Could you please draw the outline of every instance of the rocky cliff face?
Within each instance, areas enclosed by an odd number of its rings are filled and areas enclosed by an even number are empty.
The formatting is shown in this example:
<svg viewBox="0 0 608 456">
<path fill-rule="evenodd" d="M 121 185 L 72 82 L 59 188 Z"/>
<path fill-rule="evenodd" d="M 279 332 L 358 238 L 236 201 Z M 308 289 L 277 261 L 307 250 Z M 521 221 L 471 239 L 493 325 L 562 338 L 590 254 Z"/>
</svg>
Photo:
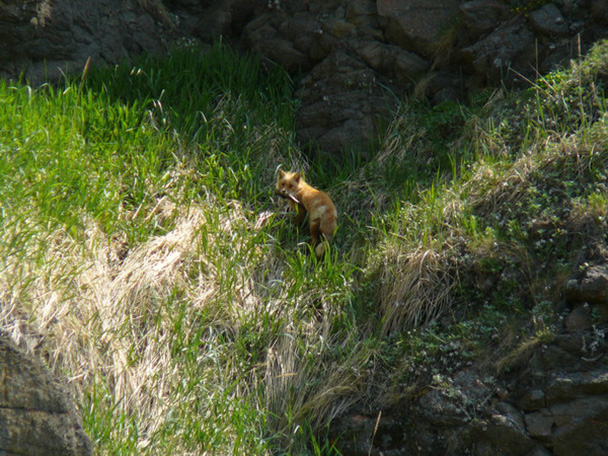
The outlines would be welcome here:
<svg viewBox="0 0 608 456">
<path fill-rule="evenodd" d="M 520 342 L 514 350 L 505 355 L 497 353 L 490 359 L 470 361 L 459 359 L 459 347 L 447 344 L 440 350 L 442 355 L 433 361 L 435 374 L 415 373 L 410 383 L 396 386 L 385 403 L 366 410 L 362 407 L 335 421 L 331 430 L 343 445 L 343 454 L 356 455 L 430 456 L 440 454 L 486 456 L 502 455 L 549 456 L 599 456 L 608 454 L 608 322 L 608 257 L 604 246 L 596 246 L 584 268 L 568 281 L 567 294 L 568 308 L 555 334 Z"/>
<path fill-rule="evenodd" d="M 0 51 L 0 76 L 17 77 L 22 73 L 35 84 L 58 77 L 67 70 L 81 71 L 89 57 L 95 63 L 112 64 L 143 51 L 160 52 L 170 40 L 187 38 L 209 42 L 221 36 L 279 63 L 297 76 L 297 95 L 302 101 L 297 120 L 301 142 L 339 156 L 353 148 L 363 150 L 377 138 L 378 128 L 389 120 L 397 101 L 414 93 L 437 102 L 464 98 L 469 89 L 489 84 L 521 85 L 584 51 L 598 38 L 608 36 L 608 7 L 604 0 L 561 0 L 557 2 L 506 0 L 324 0 L 227 0 L 209 1 L 187 0 L 97 0 L 83 3 L 72 0 L 10 0 L 0 4 L 0 38 L 4 45 Z"/>
<path fill-rule="evenodd" d="M 244 38 L 249 47 L 293 70 L 299 69 L 306 72 L 298 91 L 302 104 L 298 118 L 300 139 L 314 142 L 324 151 L 339 154 L 352 147 L 364 148 L 375 139 L 380 122 L 390 113 L 395 101 L 415 92 L 437 102 L 463 98 L 471 87 L 501 82 L 510 85 L 524 85 L 526 80 L 553 69 L 557 64 L 575 56 L 580 46 L 584 52 L 590 42 L 605 34 L 608 21 L 603 1 L 587 2 L 583 7 L 574 2 L 562 2 L 561 8 L 550 2 L 508 2 L 500 0 L 480 1 L 439 0 L 358 0 L 346 2 L 333 0 L 322 2 L 310 1 L 298 2 L 284 1 L 268 3 L 272 8 L 259 8 L 244 29 Z"/>
<path fill-rule="evenodd" d="M 134 1 L 100 0 L 85 2 L 74 0 L 10 0 L 0 3 L 0 76 L 14 78 L 22 75 L 34 84 L 57 79 L 67 72 L 80 72 L 84 67 L 89 57 L 97 64 L 117 64 L 121 59 L 144 52 L 158 52 L 163 49 L 161 28 L 151 14 Z"/>
</svg>

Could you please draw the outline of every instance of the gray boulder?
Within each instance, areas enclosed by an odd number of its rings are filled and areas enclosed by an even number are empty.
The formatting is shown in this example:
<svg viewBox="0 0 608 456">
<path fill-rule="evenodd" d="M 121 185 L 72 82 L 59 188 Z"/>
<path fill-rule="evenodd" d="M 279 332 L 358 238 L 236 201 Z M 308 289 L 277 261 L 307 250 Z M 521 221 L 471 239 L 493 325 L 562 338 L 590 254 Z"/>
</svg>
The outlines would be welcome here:
<svg viewBox="0 0 608 456">
<path fill-rule="evenodd" d="M 477 35 L 490 32 L 503 20 L 508 17 L 509 11 L 508 5 L 499 0 L 473 0 L 461 4 L 460 7 L 462 20 L 465 27 Z"/>
<path fill-rule="evenodd" d="M 529 74 L 529 70 L 535 61 L 536 51 L 534 36 L 533 32 L 517 17 L 502 24 L 486 37 L 459 51 L 461 58 L 470 65 L 478 76 L 482 76 L 486 81 L 493 82 L 503 80 L 511 85 L 525 82 L 519 73 Z"/>
<path fill-rule="evenodd" d="M 383 28 L 386 36 L 390 42 L 395 43 L 406 49 L 423 54 L 432 54 L 432 45 L 448 32 L 451 26 L 456 25 L 456 21 L 459 15 L 459 0 L 405 0 L 401 1 L 387 0 L 378 0 L 377 5 L 380 24 Z"/>
<path fill-rule="evenodd" d="M 567 288 L 567 296 L 570 301 L 575 302 L 586 302 L 598 304 L 608 304 L 608 264 L 588 266 L 580 279 L 572 279 L 568 281 Z"/>
<path fill-rule="evenodd" d="M 344 52 L 338 51 L 328 56 L 321 64 L 317 65 L 303 83 L 297 94 L 303 102 L 297 115 L 298 137 L 304 143 L 312 144 L 325 152 L 340 154 L 350 149 L 359 149 L 363 151 L 377 139 L 377 122 L 389 117 L 394 101 L 389 93 L 378 84 L 377 74 L 361 61 Z"/>
<path fill-rule="evenodd" d="M 91 441 L 84 431 L 80 416 L 63 387 L 40 362 L 25 354 L 0 333 L 0 370 L 2 374 L 0 386 L 2 390 L 0 397 L 0 454 L 15 454 L 35 456 L 85 456 L 93 454 Z"/>
<path fill-rule="evenodd" d="M 537 10 L 531 12 L 529 16 L 529 21 L 533 29 L 542 34 L 551 36 L 562 37 L 567 36 L 569 32 L 568 24 L 557 6 L 551 3 L 547 4 Z"/>
</svg>

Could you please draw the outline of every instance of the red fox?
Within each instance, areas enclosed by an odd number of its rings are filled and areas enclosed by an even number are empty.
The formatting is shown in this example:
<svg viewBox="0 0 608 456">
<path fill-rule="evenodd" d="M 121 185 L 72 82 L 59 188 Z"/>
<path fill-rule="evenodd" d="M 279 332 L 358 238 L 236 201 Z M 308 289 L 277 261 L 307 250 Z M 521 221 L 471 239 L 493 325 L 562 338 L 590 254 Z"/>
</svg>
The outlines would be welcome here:
<svg viewBox="0 0 608 456">
<path fill-rule="evenodd" d="M 337 211 L 329 195 L 322 191 L 316 189 L 305 182 L 300 172 L 286 172 L 280 169 L 275 193 L 280 196 L 287 199 L 290 206 L 296 213 L 296 221 L 300 226 L 308 212 L 309 219 L 309 225 L 311 237 L 311 244 L 318 259 L 324 254 L 326 248 L 325 243 L 330 240 L 337 228 Z"/>
</svg>

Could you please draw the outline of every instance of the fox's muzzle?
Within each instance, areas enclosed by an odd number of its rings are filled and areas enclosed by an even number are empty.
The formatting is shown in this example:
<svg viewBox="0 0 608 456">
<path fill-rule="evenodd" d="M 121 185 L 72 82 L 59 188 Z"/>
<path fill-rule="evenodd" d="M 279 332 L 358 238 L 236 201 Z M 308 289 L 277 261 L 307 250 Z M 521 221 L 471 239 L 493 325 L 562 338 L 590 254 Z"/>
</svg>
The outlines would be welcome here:
<svg viewBox="0 0 608 456">
<path fill-rule="evenodd" d="M 283 198 L 291 200 L 297 204 L 299 204 L 299 203 L 298 199 L 294 196 L 288 193 L 289 192 L 281 191 L 280 189 L 276 189 L 275 192 L 275 194 Z"/>
</svg>

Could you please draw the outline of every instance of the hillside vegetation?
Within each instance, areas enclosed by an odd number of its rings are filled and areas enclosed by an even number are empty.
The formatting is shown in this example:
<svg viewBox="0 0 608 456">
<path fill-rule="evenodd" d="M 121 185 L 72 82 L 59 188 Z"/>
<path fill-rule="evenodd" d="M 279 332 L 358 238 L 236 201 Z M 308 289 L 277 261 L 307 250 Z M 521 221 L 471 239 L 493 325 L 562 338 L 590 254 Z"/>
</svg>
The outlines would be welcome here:
<svg viewBox="0 0 608 456">
<path fill-rule="evenodd" d="M 177 48 L 164 58 L 145 58 L 137 64 L 86 72 L 60 85 L 33 88 L 24 83 L 0 81 L 0 329 L 38 356 L 60 377 L 67 378 L 98 454 L 339 454 L 325 434 L 332 420 L 353 406 L 377 410 L 403 400 L 439 375 L 466 363 L 499 361 L 504 369 L 523 345 L 550 339 L 557 329 L 564 306 L 562 297 L 566 281 L 586 258 L 580 254 L 586 247 L 606 245 L 608 206 L 608 120 L 605 89 L 608 79 L 608 41 L 568 68 L 539 79 L 526 92 L 484 91 L 465 104 L 448 103 L 432 108 L 417 100 L 404 100 L 397 118 L 380 136 L 373 156 L 364 162 L 355 152 L 343 160 L 305 157 L 296 143 L 293 123 L 297 107 L 289 77 L 280 68 L 217 45 L 202 54 L 199 49 Z M 305 230 L 298 231 L 273 191 L 278 167 L 304 171 L 308 181 L 331 194 L 340 213 L 336 241 L 321 262 L 310 254 Z"/>
</svg>

